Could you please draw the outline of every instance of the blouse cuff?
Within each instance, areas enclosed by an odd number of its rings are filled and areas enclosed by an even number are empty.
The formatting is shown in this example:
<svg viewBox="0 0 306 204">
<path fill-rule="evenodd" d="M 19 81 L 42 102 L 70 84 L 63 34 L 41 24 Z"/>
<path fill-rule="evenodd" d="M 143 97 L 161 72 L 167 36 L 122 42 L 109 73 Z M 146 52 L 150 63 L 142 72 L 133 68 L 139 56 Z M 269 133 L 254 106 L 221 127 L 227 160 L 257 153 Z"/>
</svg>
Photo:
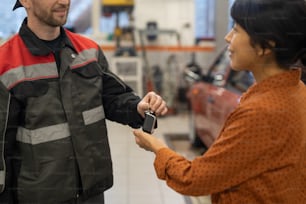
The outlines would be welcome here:
<svg viewBox="0 0 306 204">
<path fill-rule="evenodd" d="M 158 178 L 161 179 L 165 180 L 166 178 L 167 164 L 170 159 L 177 156 L 177 153 L 172 150 L 168 148 L 162 148 L 156 152 L 156 155 L 154 163 L 155 170 Z"/>
</svg>

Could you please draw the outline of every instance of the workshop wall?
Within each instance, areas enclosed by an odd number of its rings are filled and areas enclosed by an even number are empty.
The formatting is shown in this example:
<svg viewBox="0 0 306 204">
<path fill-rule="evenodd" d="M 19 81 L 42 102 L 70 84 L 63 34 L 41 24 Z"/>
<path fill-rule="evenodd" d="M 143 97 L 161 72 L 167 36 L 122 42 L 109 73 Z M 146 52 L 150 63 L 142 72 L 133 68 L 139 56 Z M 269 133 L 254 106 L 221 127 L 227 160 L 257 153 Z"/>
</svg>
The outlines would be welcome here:
<svg viewBox="0 0 306 204">
<path fill-rule="evenodd" d="M 196 50 L 190 49 L 179 49 L 175 51 L 169 49 L 165 46 L 176 46 L 180 43 L 180 46 L 194 46 L 195 37 L 195 30 L 194 26 L 195 14 L 195 7 L 194 0 L 135 0 L 135 8 L 133 14 L 135 19 L 133 23 L 136 29 L 145 29 L 148 22 L 153 21 L 157 22 L 158 28 L 162 30 L 164 29 L 177 31 L 180 35 L 180 42 L 178 42 L 175 35 L 167 35 L 165 34 L 159 35 L 157 40 L 153 42 L 145 41 L 145 46 L 152 45 L 158 45 L 166 47 L 166 48 L 158 50 L 151 50 L 149 49 L 145 50 L 148 61 L 149 67 L 159 66 L 162 70 L 166 72 L 168 67 L 167 62 L 170 56 L 174 55 L 177 62 L 178 70 L 181 72 L 191 60 L 191 56 L 194 51 L 197 63 L 201 66 L 203 73 L 206 73 L 207 69 L 219 52 L 223 49 L 226 44 L 224 38 L 228 28 L 228 0 L 216 0 L 216 38 L 214 42 L 205 42 L 201 45 L 209 49 Z M 106 53 L 109 59 L 111 60 L 113 54 L 111 51 Z M 136 41 L 139 45 L 139 34 L 136 30 Z M 143 50 L 138 50 L 139 57 L 142 57 Z"/>
<path fill-rule="evenodd" d="M 194 31 L 194 6 L 194 0 L 140 0 L 136 0 L 134 13 L 135 19 L 135 24 L 136 28 L 143 29 L 146 27 L 147 22 L 152 21 L 157 22 L 158 28 L 161 29 L 171 29 L 175 30 L 180 33 L 181 37 L 181 41 L 182 45 L 194 45 L 194 40 L 192 36 L 195 36 Z M 176 43 L 175 38 L 170 40 L 175 44 Z M 169 44 L 169 38 L 168 41 Z"/>
</svg>

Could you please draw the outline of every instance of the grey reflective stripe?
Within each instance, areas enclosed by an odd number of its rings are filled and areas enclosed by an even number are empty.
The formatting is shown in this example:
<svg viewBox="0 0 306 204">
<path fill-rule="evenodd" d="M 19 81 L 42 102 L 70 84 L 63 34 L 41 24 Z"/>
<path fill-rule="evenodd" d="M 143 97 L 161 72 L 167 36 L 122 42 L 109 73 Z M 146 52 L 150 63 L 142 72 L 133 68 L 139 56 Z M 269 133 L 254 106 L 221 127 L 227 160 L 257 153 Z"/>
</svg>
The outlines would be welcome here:
<svg viewBox="0 0 306 204">
<path fill-rule="evenodd" d="M 56 64 L 54 63 L 47 63 L 43 64 L 39 64 L 28 66 L 21 66 L 10 70 L 5 73 L 1 76 L 0 75 L 0 80 L 8 89 L 15 85 L 16 84 L 23 81 L 30 81 L 39 79 L 50 78 L 54 78 L 58 77 L 58 73 L 57 71 Z"/>
<path fill-rule="evenodd" d="M 72 61 L 71 67 L 72 69 L 80 67 L 85 65 L 91 62 L 96 61 L 97 63 L 97 49 L 92 48 L 83 51 L 79 53 L 78 54 L 73 62 Z"/>
<path fill-rule="evenodd" d="M 81 114 L 83 114 L 84 124 L 87 125 L 94 123 L 101 120 L 105 118 L 105 115 L 104 110 L 102 106 L 99 106 L 97 107 L 87 111 L 85 111 Z"/>
<path fill-rule="evenodd" d="M 16 140 L 20 142 L 34 145 L 53 141 L 60 139 L 66 138 L 70 136 L 70 133 L 68 123 L 62 123 L 64 124 L 59 124 L 42 128 L 37 129 L 33 130 L 26 129 L 22 127 L 18 127 L 18 131 L 17 133 Z"/>
<path fill-rule="evenodd" d="M 0 171 L 0 185 L 5 185 L 5 171 L 3 170 L 4 171 Z"/>
</svg>

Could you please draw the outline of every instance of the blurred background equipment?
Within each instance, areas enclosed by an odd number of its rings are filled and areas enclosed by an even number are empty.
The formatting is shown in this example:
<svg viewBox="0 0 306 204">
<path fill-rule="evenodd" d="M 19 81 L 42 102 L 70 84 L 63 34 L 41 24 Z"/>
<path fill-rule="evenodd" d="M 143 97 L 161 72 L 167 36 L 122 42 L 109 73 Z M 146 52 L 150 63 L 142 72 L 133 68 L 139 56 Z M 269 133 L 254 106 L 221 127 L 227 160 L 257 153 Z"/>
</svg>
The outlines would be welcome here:
<svg viewBox="0 0 306 204">
<path fill-rule="evenodd" d="M 115 56 L 136 56 L 136 50 L 134 32 L 134 28 L 133 23 L 134 19 L 132 14 L 134 7 L 134 0 L 102 0 L 103 16 L 105 17 L 109 17 L 113 15 L 113 14 L 116 15 L 116 23 L 114 31 L 114 38 L 116 41 L 116 45 Z M 129 18 L 129 25 L 125 27 L 120 27 L 119 16 L 121 12 L 125 12 L 128 14 Z"/>
<path fill-rule="evenodd" d="M 153 74 L 154 74 L 151 68 L 148 57 L 145 43 L 153 43 L 157 41 L 159 35 L 164 35 L 175 36 L 177 42 L 177 46 L 181 45 L 180 37 L 180 33 L 178 31 L 171 29 L 159 29 L 156 22 L 152 21 L 148 21 L 150 22 L 147 22 L 147 27 L 144 29 L 138 29 L 138 31 L 140 43 L 142 53 L 142 57 L 144 65 L 144 73 L 146 73 L 144 81 L 145 81 L 145 90 L 146 92 L 153 91 L 157 91 L 157 89 L 154 84 Z M 167 71 L 169 70 L 164 70 L 164 75 Z"/>
<path fill-rule="evenodd" d="M 103 9 L 103 13 L 111 13 L 125 11 L 132 12 L 134 8 L 134 0 L 102 0 Z"/>
<path fill-rule="evenodd" d="M 156 21 L 150 21 L 148 22 L 147 23 L 147 28 L 146 28 L 148 32 L 147 33 L 147 40 L 149 41 L 153 41 L 157 40 L 158 32 L 158 25 Z"/>
<path fill-rule="evenodd" d="M 163 71 L 159 65 L 154 65 L 153 67 L 152 65 L 153 77 L 153 81 L 155 89 L 156 92 L 161 95 L 163 91 L 163 84 L 164 80 L 163 75 Z"/>
<path fill-rule="evenodd" d="M 173 54 L 168 57 L 167 62 L 166 69 L 164 73 L 164 78 L 163 89 L 162 96 L 166 102 L 168 107 L 168 111 L 167 114 L 169 115 L 176 114 L 177 110 L 176 109 L 176 103 L 177 92 L 179 85 L 179 74 L 180 74 L 178 62 L 176 57 L 177 56 Z"/>
<path fill-rule="evenodd" d="M 138 95 L 143 96 L 143 83 L 142 74 L 143 76 L 142 68 L 142 64 L 141 60 L 137 55 L 135 42 L 134 31 L 134 19 L 132 13 L 134 9 L 134 0 L 102 0 L 102 9 L 104 17 L 109 17 L 116 14 L 116 22 L 113 36 L 116 43 L 116 48 L 113 56 L 111 60 L 112 66 L 112 71 L 116 74 L 132 88 Z M 124 12 L 128 14 L 129 18 L 129 25 L 125 27 L 120 27 L 119 17 L 120 13 L 124 13 Z"/>
<path fill-rule="evenodd" d="M 190 139 L 193 143 L 194 146 L 204 145 L 207 149 L 210 147 L 217 137 L 227 117 L 235 108 L 238 104 L 241 96 L 254 82 L 254 79 L 251 73 L 247 71 L 242 71 L 238 72 L 231 69 L 228 50 L 225 47 L 209 68 L 207 74 L 201 76 L 201 80 L 194 80 L 194 83 L 190 85 L 187 95 L 191 110 L 190 125 Z"/>
</svg>

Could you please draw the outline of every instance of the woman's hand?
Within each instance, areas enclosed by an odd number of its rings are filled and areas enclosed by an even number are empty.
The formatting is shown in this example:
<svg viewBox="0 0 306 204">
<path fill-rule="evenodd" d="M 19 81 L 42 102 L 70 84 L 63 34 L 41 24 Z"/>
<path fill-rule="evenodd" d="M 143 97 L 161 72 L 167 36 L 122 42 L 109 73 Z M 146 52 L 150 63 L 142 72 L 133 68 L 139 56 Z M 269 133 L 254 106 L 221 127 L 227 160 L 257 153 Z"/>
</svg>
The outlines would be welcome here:
<svg viewBox="0 0 306 204">
<path fill-rule="evenodd" d="M 135 136 L 135 140 L 136 142 L 139 146 L 140 147 L 148 151 L 152 151 L 152 152 L 156 153 L 159 149 L 167 147 L 167 145 L 159 139 L 155 137 L 154 136 L 144 132 L 140 130 L 134 130 L 133 133 Z"/>
<path fill-rule="evenodd" d="M 157 115 L 155 116 L 164 115 L 167 113 L 168 109 L 166 105 L 166 103 L 159 95 L 154 92 L 148 92 L 143 99 L 138 103 L 137 108 L 138 113 L 144 117 L 144 112 L 148 110 L 149 110 L 155 113 Z"/>
</svg>

